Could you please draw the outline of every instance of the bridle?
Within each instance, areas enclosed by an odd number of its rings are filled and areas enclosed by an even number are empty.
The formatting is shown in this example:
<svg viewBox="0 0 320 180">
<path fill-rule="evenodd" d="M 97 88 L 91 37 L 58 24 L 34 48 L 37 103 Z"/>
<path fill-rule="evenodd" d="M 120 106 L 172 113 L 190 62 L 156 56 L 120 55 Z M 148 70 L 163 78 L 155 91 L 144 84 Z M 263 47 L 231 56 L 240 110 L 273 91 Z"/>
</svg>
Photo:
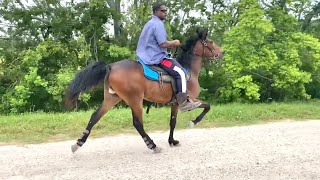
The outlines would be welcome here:
<svg viewBox="0 0 320 180">
<path fill-rule="evenodd" d="M 200 56 L 200 57 L 204 57 L 204 55 L 206 51 L 206 49 L 207 49 L 212 52 L 213 56 L 209 57 L 211 59 L 215 60 L 219 58 L 219 55 L 215 50 L 208 46 L 207 41 L 207 39 L 203 40 L 198 40 L 202 45 L 203 49 L 202 54 L 197 54 L 197 49 L 194 49 L 193 51 L 193 55 Z"/>
</svg>

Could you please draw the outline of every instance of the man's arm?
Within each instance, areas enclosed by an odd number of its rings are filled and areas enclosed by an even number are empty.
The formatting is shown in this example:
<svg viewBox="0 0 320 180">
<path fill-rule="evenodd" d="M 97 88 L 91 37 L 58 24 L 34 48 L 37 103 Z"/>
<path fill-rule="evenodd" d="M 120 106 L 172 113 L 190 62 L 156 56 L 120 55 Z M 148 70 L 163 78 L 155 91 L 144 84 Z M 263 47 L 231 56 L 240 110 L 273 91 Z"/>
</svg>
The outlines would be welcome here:
<svg viewBox="0 0 320 180">
<path fill-rule="evenodd" d="M 160 45 L 161 48 L 171 48 L 176 47 L 181 45 L 180 41 L 178 40 L 175 40 L 171 41 L 167 41 L 161 44 Z"/>
<path fill-rule="evenodd" d="M 155 36 L 157 41 L 161 48 L 171 48 L 176 47 L 181 45 L 180 41 L 178 40 L 168 41 L 166 38 L 167 35 L 166 30 L 164 26 L 164 24 L 160 23 L 156 24 L 155 23 L 154 32 Z"/>
</svg>

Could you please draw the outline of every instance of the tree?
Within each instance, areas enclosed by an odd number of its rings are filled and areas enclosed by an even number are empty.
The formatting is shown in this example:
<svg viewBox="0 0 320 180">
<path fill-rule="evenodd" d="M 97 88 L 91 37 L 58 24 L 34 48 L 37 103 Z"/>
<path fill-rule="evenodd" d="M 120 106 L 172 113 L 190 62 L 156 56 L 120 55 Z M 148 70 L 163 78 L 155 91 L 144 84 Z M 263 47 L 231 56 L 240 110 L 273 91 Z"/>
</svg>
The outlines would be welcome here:
<svg viewBox="0 0 320 180">
<path fill-rule="evenodd" d="M 220 91 L 222 100 L 225 101 L 232 101 L 241 98 L 246 100 L 255 101 L 260 100 L 260 93 L 263 84 L 267 84 L 272 75 L 270 70 L 276 62 L 277 58 L 274 52 L 266 45 L 265 41 L 268 36 L 274 29 L 271 23 L 264 16 L 264 12 L 256 0 L 241 0 L 238 5 L 240 14 L 239 23 L 230 30 L 226 35 L 223 48 L 227 51 L 226 52 L 224 68 L 228 78 L 226 82 Z"/>
</svg>

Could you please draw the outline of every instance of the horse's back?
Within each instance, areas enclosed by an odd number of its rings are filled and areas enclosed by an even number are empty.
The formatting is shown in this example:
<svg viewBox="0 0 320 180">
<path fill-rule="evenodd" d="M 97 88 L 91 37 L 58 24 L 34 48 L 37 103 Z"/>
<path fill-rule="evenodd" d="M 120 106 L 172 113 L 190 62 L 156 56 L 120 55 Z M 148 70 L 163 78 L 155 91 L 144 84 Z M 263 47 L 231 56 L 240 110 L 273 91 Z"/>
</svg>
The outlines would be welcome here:
<svg viewBox="0 0 320 180">
<path fill-rule="evenodd" d="M 137 61 L 132 60 L 128 59 L 123 59 L 125 60 L 118 61 L 109 65 L 110 66 L 112 70 L 141 70 L 141 67 Z"/>
<path fill-rule="evenodd" d="M 141 85 L 143 84 L 143 71 L 141 66 L 138 62 L 133 60 L 126 59 L 113 63 L 114 64 L 110 64 L 111 71 L 109 75 L 109 83 L 117 82 L 118 83 L 125 83 L 127 84 L 131 82 L 137 82 L 133 84 L 137 84 L 137 83 Z"/>
</svg>

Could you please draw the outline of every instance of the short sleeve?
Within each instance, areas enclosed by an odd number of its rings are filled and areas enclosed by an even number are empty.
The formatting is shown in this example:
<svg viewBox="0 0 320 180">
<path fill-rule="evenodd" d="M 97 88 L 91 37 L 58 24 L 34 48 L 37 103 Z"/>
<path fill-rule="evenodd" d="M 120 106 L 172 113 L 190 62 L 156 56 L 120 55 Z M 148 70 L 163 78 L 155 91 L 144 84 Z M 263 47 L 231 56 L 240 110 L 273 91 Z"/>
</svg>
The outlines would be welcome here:
<svg viewBox="0 0 320 180">
<path fill-rule="evenodd" d="M 163 23 L 156 23 L 155 25 L 155 29 L 154 33 L 156 38 L 156 40 L 158 43 L 160 45 L 165 42 L 167 41 L 167 35 L 165 27 Z"/>
</svg>

